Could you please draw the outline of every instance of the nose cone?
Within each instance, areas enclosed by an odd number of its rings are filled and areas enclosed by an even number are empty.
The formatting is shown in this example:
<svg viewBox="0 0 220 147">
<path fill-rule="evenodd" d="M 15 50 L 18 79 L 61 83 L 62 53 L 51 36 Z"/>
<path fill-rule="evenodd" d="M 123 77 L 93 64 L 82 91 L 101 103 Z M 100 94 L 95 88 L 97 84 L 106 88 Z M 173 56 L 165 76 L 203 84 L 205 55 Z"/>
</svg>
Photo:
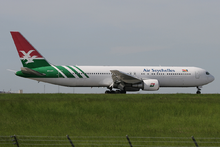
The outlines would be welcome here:
<svg viewBox="0 0 220 147">
<path fill-rule="evenodd" d="M 215 77 L 214 79 L 214 76 L 210 75 L 208 77 L 208 81 L 209 83 L 213 81 L 214 81 Z"/>
</svg>

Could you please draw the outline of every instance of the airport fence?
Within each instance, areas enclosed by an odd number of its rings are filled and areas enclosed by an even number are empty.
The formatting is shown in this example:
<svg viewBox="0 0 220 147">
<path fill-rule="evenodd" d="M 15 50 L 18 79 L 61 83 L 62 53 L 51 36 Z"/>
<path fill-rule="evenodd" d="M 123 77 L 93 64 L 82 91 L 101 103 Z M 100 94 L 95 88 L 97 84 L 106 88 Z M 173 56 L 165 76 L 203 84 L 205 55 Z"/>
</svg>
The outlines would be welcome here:
<svg viewBox="0 0 220 147">
<path fill-rule="evenodd" d="M 0 146 L 15 146 L 19 147 L 28 146 L 49 146 L 78 147 L 93 147 L 97 146 L 102 147 L 114 147 L 118 146 L 137 147 L 169 147 L 167 146 L 176 147 L 174 146 L 183 147 L 196 147 L 194 146 L 200 147 L 198 146 L 213 147 L 220 146 L 220 138 L 196 138 L 196 140 L 193 136 L 191 137 L 139 137 L 119 136 L 68 136 L 70 135 L 62 136 L 30 136 L 15 135 L 11 136 L 0 136 Z"/>
</svg>

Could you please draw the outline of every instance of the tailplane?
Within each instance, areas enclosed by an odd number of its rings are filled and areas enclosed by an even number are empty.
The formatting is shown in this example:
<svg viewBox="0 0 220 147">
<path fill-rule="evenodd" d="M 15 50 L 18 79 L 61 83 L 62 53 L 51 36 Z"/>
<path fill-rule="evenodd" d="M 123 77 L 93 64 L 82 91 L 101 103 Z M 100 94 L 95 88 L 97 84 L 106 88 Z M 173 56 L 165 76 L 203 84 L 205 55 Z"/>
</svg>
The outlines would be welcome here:
<svg viewBox="0 0 220 147">
<path fill-rule="evenodd" d="M 49 62 L 45 61 L 47 60 L 33 47 L 20 33 L 21 32 L 17 32 L 11 31 L 11 34 L 18 52 L 20 58 L 23 65 L 23 67 L 32 68 L 42 67 L 46 66 L 50 66 Z"/>
</svg>

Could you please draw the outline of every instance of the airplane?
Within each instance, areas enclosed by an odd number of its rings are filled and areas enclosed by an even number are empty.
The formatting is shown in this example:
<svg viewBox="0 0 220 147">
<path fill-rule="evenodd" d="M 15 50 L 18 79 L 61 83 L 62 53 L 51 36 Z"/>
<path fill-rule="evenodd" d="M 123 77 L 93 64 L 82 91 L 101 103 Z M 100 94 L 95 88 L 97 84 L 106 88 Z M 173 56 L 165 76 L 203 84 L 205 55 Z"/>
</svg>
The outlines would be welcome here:
<svg viewBox="0 0 220 147">
<path fill-rule="evenodd" d="M 214 77 L 207 71 L 201 68 L 196 67 L 162 66 L 89 66 L 67 65 L 54 65 L 50 63 L 28 42 L 23 36 L 20 32 L 15 31 L 11 31 L 12 38 L 17 49 L 18 54 L 23 65 L 20 70 L 15 73 L 18 76 L 38 81 L 39 82 L 44 82 L 53 84 L 58 85 L 70 87 L 106 87 L 107 89 L 104 93 L 117 93 L 122 94 L 128 92 L 132 92 L 141 90 L 146 91 L 156 91 L 163 87 L 197 87 L 197 94 L 200 94 L 202 86 L 214 81 Z"/>
</svg>

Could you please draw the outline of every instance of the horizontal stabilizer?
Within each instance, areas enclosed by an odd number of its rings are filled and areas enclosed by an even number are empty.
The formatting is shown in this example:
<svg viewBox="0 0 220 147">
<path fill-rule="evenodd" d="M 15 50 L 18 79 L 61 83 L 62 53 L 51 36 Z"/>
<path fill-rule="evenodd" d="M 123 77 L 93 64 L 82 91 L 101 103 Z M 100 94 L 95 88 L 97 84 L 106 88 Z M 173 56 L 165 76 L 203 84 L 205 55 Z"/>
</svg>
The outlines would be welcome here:
<svg viewBox="0 0 220 147">
<path fill-rule="evenodd" d="M 7 69 L 7 70 L 11 72 L 16 73 L 16 71 L 15 70 Z"/>
<path fill-rule="evenodd" d="M 46 75 L 39 72 L 26 67 L 21 67 L 21 69 L 22 73 L 27 74 L 39 76 L 44 76 Z"/>
</svg>

